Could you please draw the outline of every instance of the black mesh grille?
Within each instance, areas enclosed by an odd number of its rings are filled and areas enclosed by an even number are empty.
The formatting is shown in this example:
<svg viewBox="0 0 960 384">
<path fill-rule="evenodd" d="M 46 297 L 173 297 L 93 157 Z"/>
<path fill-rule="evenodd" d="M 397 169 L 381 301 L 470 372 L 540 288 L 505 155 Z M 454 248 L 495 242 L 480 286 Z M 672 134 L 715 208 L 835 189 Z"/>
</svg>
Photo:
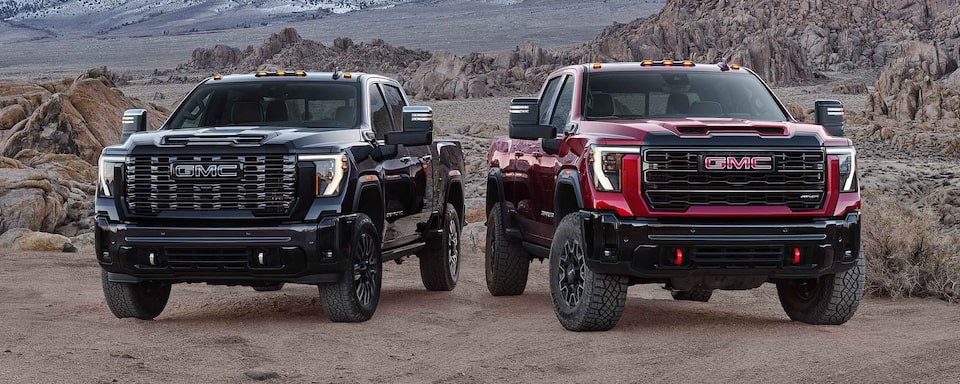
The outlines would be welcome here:
<svg viewBox="0 0 960 384">
<path fill-rule="evenodd" d="M 186 156 L 131 156 L 126 163 L 126 198 L 128 209 L 135 214 L 155 214 L 165 211 L 197 211 L 246 210 L 261 214 L 282 215 L 288 213 L 296 199 L 296 159 L 294 155 L 190 155 Z M 214 175 L 203 175 L 175 177 L 174 172 L 178 165 L 209 167 L 217 165 L 228 165 L 236 177 L 218 177 Z"/>
<path fill-rule="evenodd" d="M 784 255 L 783 248 L 777 247 L 757 247 L 735 246 L 728 246 L 726 247 L 697 247 L 692 250 L 691 259 L 696 265 L 702 267 L 775 267 L 780 265 Z"/>
<path fill-rule="evenodd" d="M 642 188 L 645 200 L 653 209 L 670 210 L 684 210 L 691 206 L 786 206 L 794 210 L 812 210 L 821 208 L 824 201 L 826 185 L 824 152 L 820 149 L 806 150 L 787 150 L 777 149 L 752 151 L 720 150 L 649 149 L 644 152 Z M 773 158 L 772 170 L 706 170 L 702 167 L 705 158 L 712 157 L 740 159 L 758 156 Z"/>
</svg>

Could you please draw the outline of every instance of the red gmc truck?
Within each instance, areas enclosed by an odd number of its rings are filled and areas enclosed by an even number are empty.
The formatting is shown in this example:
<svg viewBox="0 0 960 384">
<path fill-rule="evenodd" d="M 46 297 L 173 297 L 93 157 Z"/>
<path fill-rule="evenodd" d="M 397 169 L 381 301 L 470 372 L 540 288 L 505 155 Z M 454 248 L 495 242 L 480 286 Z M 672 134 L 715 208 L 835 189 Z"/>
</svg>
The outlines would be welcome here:
<svg viewBox="0 0 960 384">
<path fill-rule="evenodd" d="M 835 100 L 816 101 L 816 124 L 798 122 L 754 71 L 736 65 L 665 61 L 577 65 L 558 69 L 548 77 L 538 98 L 514 99 L 510 107 L 510 136 L 495 139 L 488 155 L 486 273 L 488 290 L 495 296 L 521 294 L 525 288 L 530 260 L 549 258 L 551 301 L 563 327 L 575 331 L 609 330 L 622 316 L 629 284 L 661 283 L 678 300 L 708 301 L 714 289 L 743 290 L 775 283 L 783 309 L 792 320 L 813 324 L 843 324 L 853 316 L 863 296 L 865 280 L 864 258 L 860 237 L 860 198 L 853 144 L 843 136 L 843 107 Z"/>
</svg>

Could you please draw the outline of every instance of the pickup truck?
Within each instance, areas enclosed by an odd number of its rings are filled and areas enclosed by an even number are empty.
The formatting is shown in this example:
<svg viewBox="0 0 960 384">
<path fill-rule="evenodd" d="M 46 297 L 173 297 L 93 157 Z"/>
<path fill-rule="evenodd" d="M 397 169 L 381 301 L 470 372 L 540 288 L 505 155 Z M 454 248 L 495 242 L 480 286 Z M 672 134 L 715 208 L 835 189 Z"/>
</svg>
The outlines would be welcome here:
<svg viewBox="0 0 960 384">
<path fill-rule="evenodd" d="M 835 100 L 816 101 L 817 124 L 798 122 L 754 71 L 735 65 L 666 60 L 631 63 L 573 65 L 550 73 L 538 97 L 514 99 L 510 107 L 509 137 L 495 138 L 488 154 L 486 273 L 488 290 L 494 295 L 520 295 L 525 289 L 530 260 L 549 258 L 550 288 L 555 315 L 566 329 L 577 331 L 609 330 L 621 319 L 629 284 L 661 283 L 677 300 L 708 301 L 715 290 L 750 290 L 768 282 L 776 285 L 782 307 L 790 319 L 812 324 L 843 324 L 853 316 L 864 293 L 865 269 L 860 237 L 860 198 L 854 147 L 843 133 L 843 107 Z"/>
<path fill-rule="evenodd" d="M 102 284 L 107 306 L 119 318 L 153 319 L 165 309 L 173 283 L 199 283 L 250 286 L 259 291 L 280 290 L 285 283 L 317 285 L 324 312 L 333 322 L 362 322 L 373 316 L 380 298 L 383 262 L 418 255 L 423 285 L 429 290 L 453 290 L 458 280 L 460 261 L 460 232 L 464 222 L 463 153 L 459 142 L 433 139 L 433 113 L 429 107 L 407 106 L 407 97 L 397 80 L 365 73 L 278 71 L 205 78 L 181 103 L 159 130 L 146 132 L 146 111 L 129 109 L 123 116 L 123 143 L 105 148 L 100 158 L 95 220 L 96 256 L 102 271 Z"/>
</svg>

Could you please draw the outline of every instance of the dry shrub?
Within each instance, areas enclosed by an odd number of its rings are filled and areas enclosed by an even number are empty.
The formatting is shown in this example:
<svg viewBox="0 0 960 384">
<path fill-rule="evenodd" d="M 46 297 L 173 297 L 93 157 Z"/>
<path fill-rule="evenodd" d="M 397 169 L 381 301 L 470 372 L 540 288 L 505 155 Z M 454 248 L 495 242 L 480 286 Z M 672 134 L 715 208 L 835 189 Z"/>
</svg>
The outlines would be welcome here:
<svg viewBox="0 0 960 384">
<path fill-rule="evenodd" d="M 467 210 L 466 219 L 468 223 L 482 222 L 486 222 L 486 214 L 483 208 L 471 208 Z"/>
<path fill-rule="evenodd" d="M 924 297 L 935 297 L 952 302 L 960 300 L 960 230 L 942 226 L 937 215 L 932 211 L 915 207 L 891 194 L 873 192 L 864 194 L 863 238 L 865 245 L 867 261 L 867 291 L 873 295 L 895 297 L 905 296 Z"/>
</svg>

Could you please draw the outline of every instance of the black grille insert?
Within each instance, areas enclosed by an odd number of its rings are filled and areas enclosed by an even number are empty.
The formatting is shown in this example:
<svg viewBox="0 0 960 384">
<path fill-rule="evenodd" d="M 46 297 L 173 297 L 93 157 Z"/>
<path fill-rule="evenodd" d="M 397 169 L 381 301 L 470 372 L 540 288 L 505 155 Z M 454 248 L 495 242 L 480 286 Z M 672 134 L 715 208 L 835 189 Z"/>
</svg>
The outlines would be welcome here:
<svg viewBox="0 0 960 384">
<path fill-rule="evenodd" d="M 193 249 L 167 248 L 162 251 L 162 255 L 171 269 L 180 270 L 243 270 L 247 267 L 250 256 L 250 251 L 244 248 L 207 248 Z"/>
<path fill-rule="evenodd" d="M 126 201 L 128 209 L 135 214 L 155 214 L 165 211 L 195 211 L 244 210 L 267 215 L 286 215 L 295 203 L 296 193 L 296 157 L 292 155 L 189 155 L 185 156 L 131 156 L 126 163 Z M 212 166 L 227 165 L 219 175 Z M 181 169 L 187 167 L 193 170 Z"/>
<path fill-rule="evenodd" d="M 781 265 L 784 255 L 784 250 L 780 247 L 760 247 L 728 246 L 726 247 L 696 247 L 692 249 L 691 261 L 699 267 L 776 267 Z"/>
<path fill-rule="evenodd" d="M 822 149 L 797 150 L 772 149 L 756 150 L 735 150 L 657 149 L 645 149 L 643 156 L 642 192 L 645 200 L 651 208 L 662 210 L 684 210 L 692 206 L 786 206 L 793 210 L 813 210 L 821 208 L 824 202 L 826 189 L 825 155 Z M 703 158 L 732 158 L 738 160 L 759 156 L 772 158 L 773 169 L 767 170 L 704 170 Z"/>
</svg>

